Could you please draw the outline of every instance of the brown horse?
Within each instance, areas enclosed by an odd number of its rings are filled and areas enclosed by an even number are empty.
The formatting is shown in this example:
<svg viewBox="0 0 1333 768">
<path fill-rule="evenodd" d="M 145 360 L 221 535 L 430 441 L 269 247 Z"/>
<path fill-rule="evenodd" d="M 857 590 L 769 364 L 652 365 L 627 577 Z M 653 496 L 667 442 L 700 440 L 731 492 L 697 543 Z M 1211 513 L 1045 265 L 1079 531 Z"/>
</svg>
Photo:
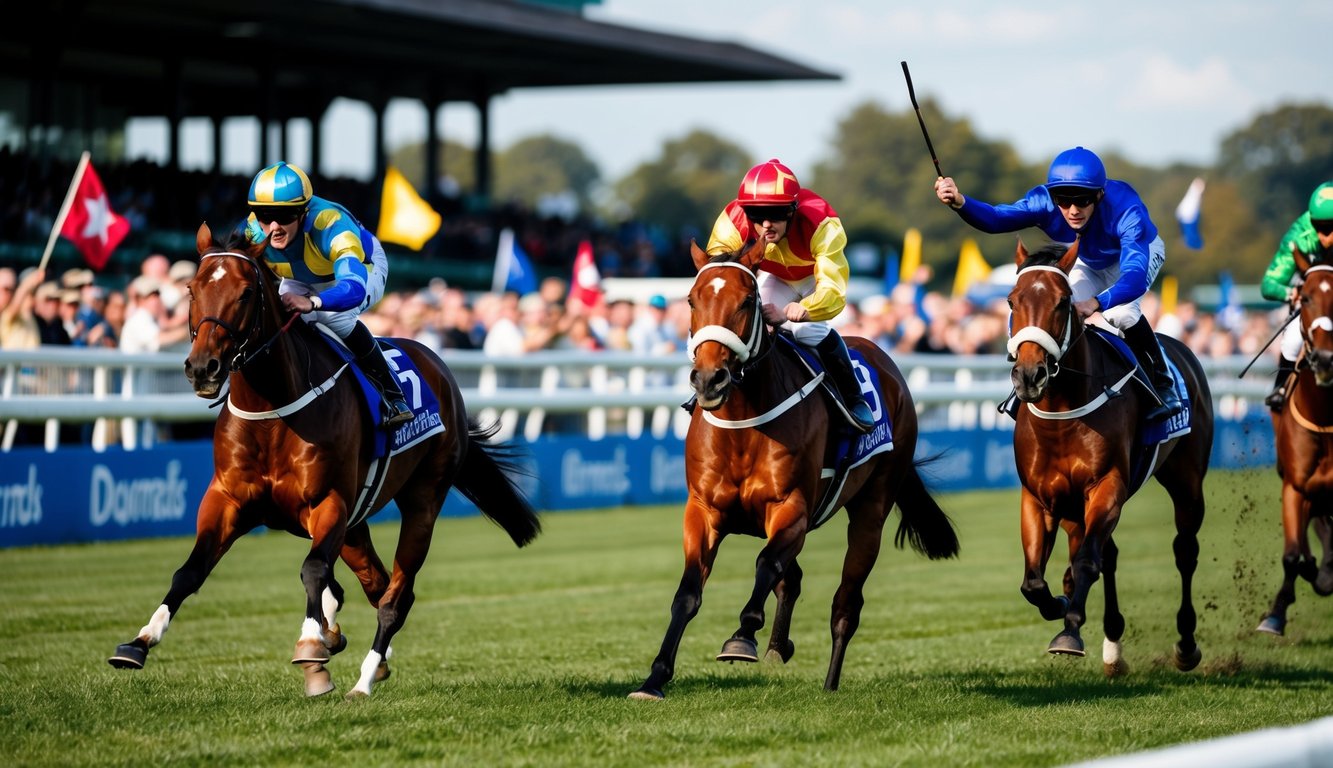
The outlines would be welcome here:
<svg viewBox="0 0 1333 768">
<path fill-rule="evenodd" d="M 201 266 L 189 286 L 191 346 L 184 370 L 198 396 L 212 399 L 230 384 L 214 433 L 214 474 L 199 506 L 196 542 L 187 560 L 176 572 L 164 601 L 135 639 L 119 647 L 109 663 L 120 668 L 141 668 L 187 596 L 194 594 L 238 537 L 262 525 L 312 539 L 300 572 L 307 596 L 305 617 L 292 661 L 305 667 L 305 694 L 316 697 L 335 688 L 325 664 L 348 644 L 335 619 L 345 595 L 332 570 L 339 555 L 356 576 L 378 617 L 377 631 L 349 697 L 370 695 L 373 684 L 387 676 L 391 640 L 404 623 L 414 600 L 414 582 L 430 547 L 434 524 L 451 486 L 457 489 L 522 547 L 540 533 L 540 520 L 515 482 L 518 460 L 510 447 L 484 442 L 495 433 L 470 422 L 452 373 L 431 350 L 409 339 L 390 340 L 416 364 L 401 375 L 409 401 L 437 401 L 438 409 L 402 426 L 383 450 L 375 450 L 379 415 L 364 405 L 355 374 L 314 326 L 285 315 L 277 290 L 277 279 L 262 258 L 264 243 L 251 244 L 241 235 L 219 246 L 205 223 L 196 234 Z M 393 499 L 401 512 L 401 530 L 390 576 L 372 545 L 367 519 Z"/>
<path fill-rule="evenodd" d="M 757 559 L 754 589 L 740 616 L 740 628 L 723 646 L 718 661 L 758 661 L 756 634 L 764 625 L 767 594 L 775 593 L 778 605 L 765 657 L 787 662 L 795 651 L 789 633 L 793 607 L 801 590 L 802 571 L 797 561 L 807 534 L 843 505 L 848 513 L 847 549 L 840 586 L 833 599 L 831 620 L 832 652 L 824 688 L 836 691 L 847 646 L 858 627 L 865 582 L 879 554 L 883 527 L 896 501 L 902 516 L 895 542 L 900 548 L 905 540 L 931 559 L 956 556 L 959 544 L 951 522 L 927 491 L 913 457 L 917 439 L 916 410 L 901 373 L 885 353 L 863 338 L 846 339 L 871 368 L 859 370 L 862 381 L 879 380 L 880 390 L 867 396 L 880 422 L 874 432 L 853 438 L 877 449 L 845 472 L 821 477 L 821 470 L 833 465 L 839 429 L 828 400 L 815 390 L 819 383 L 763 322 L 755 269 L 765 250 L 762 241 L 741 254 L 711 258 L 692 243 L 698 275 L 690 292 L 692 369 L 690 380 L 698 398 L 685 443 L 688 496 L 684 513 L 684 572 L 671 607 L 670 623 L 649 676 L 630 698 L 662 699 L 664 687 L 674 676 L 675 659 L 686 625 L 696 614 L 722 538 L 734 532 L 768 539 Z"/>
<path fill-rule="evenodd" d="M 1326 596 L 1333 593 L 1333 550 L 1330 546 L 1330 517 L 1333 513 L 1333 264 L 1312 264 L 1306 254 L 1295 252 L 1296 265 L 1305 279 L 1299 295 L 1301 331 L 1305 347 L 1283 411 L 1273 416 L 1277 453 L 1277 469 L 1282 481 L 1282 517 L 1284 533 L 1283 581 L 1271 607 L 1256 629 L 1278 635 L 1284 634 L 1288 608 L 1295 600 L 1295 581 L 1298 575 L 1310 581 L 1317 595 Z M 1324 549 L 1322 565 L 1313 557 L 1307 533 L 1313 521 Z"/>
<path fill-rule="evenodd" d="M 1203 485 L 1213 443 L 1213 408 L 1211 394 L 1199 362 L 1186 346 L 1166 336 L 1159 340 L 1180 373 L 1192 412 L 1173 416 L 1161 429 L 1162 442 L 1144 440 L 1150 426 L 1140 423 L 1157 401 L 1148 381 L 1134 378 L 1135 366 L 1114 350 L 1108 334 L 1092 331 L 1073 308 L 1069 273 L 1077 257 L 1077 247 L 1055 246 L 1030 255 L 1018 243 L 1016 284 L 1009 295 L 1013 333 L 1008 348 L 1015 361 L 1010 375 L 1021 404 L 1016 417 L 1014 451 L 1021 487 L 1021 537 L 1026 569 L 1020 590 L 1046 620 L 1064 620 L 1064 629 L 1050 642 L 1049 653 L 1084 656 L 1081 632 L 1090 587 L 1105 576 L 1103 669 L 1109 677 L 1127 671 L 1120 644 L 1125 625 L 1116 588 L 1117 547 L 1112 537 L 1124 505 L 1150 473 L 1173 499 L 1176 534 L 1172 545 L 1183 592 L 1176 619 L 1179 638 L 1173 658 L 1179 670 L 1192 670 L 1202 658 L 1194 636 L 1197 620 L 1190 591 L 1199 553 L 1198 535 L 1205 513 Z M 1043 575 L 1060 527 L 1066 532 L 1070 558 L 1060 598 L 1053 596 Z"/>
</svg>

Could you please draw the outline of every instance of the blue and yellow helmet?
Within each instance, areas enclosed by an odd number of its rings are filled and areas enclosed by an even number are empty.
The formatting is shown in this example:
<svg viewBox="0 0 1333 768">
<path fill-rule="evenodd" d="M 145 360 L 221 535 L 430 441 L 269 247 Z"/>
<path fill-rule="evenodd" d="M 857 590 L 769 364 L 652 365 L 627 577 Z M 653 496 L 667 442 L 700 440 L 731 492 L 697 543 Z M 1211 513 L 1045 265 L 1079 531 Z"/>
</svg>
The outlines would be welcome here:
<svg viewBox="0 0 1333 768">
<path fill-rule="evenodd" d="M 1047 188 L 1073 187 L 1096 190 L 1102 190 L 1106 184 L 1106 175 L 1103 163 L 1095 153 L 1079 146 L 1060 153 L 1053 161 L 1050 167 L 1046 184 Z"/>
<path fill-rule="evenodd" d="M 309 203 L 313 195 L 311 182 L 306 174 L 298 167 L 284 162 L 279 162 L 260 171 L 254 178 L 249 189 L 248 203 L 252 207 L 304 207 Z"/>
</svg>

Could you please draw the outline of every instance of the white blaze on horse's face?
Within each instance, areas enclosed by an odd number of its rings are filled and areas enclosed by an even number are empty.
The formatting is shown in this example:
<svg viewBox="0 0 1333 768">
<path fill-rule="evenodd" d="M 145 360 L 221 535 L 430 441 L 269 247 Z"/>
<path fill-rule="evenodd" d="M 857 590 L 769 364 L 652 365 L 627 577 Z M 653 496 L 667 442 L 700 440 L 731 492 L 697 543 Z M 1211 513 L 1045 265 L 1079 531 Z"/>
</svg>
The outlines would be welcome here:
<svg viewBox="0 0 1333 768">
<path fill-rule="evenodd" d="M 707 284 L 713 289 L 715 296 L 719 294 L 726 285 L 726 281 L 720 277 L 716 277 Z"/>
<path fill-rule="evenodd" d="M 220 262 L 210 276 L 210 282 L 215 282 L 222 279 L 227 274 L 224 263 Z"/>
</svg>

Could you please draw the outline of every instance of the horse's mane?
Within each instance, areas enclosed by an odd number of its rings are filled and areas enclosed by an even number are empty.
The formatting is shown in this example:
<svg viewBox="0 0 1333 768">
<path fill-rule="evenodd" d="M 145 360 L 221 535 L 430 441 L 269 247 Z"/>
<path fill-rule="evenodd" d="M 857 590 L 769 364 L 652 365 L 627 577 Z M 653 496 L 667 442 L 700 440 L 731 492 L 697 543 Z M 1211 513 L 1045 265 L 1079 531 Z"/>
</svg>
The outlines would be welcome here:
<svg viewBox="0 0 1333 768">
<path fill-rule="evenodd" d="M 740 252 L 723 252 L 711 255 L 707 263 L 712 264 L 740 261 L 738 260 L 744 251 L 744 247 Z"/>
<path fill-rule="evenodd" d="M 220 249 L 226 251 L 245 252 L 251 245 L 247 233 L 243 227 L 235 227 L 220 238 L 215 237 L 215 241 Z"/>
</svg>

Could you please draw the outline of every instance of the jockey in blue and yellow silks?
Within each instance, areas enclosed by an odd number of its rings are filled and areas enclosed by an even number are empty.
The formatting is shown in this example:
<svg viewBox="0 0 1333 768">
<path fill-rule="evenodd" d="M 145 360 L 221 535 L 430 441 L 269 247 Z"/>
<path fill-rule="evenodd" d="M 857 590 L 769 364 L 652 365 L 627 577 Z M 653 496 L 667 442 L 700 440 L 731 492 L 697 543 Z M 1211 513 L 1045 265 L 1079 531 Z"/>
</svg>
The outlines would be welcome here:
<svg viewBox="0 0 1333 768">
<path fill-rule="evenodd" d="M 380 241 L 340 204 L 314 196 L 308 176 L 298 167 L 281 161 L 260 171 L 250 185 L 248 203 L 251 211 L 244 225 L 251 242 L 268 242 L 263 254 L 266 262 L 281 279 L 278 291 L 287 310 L 301 313 L 306 322 L 322 322 L 346 342 L 357 363 L 381 391 L 385 407 L 384 423 L 390 427 L 413 419 L 399 385 L 368 328 L 359 321 L 359 314 L 382 299 L 387 279 L 387 258 Z"/>
<path fill-rule="evenodd" d="M 758 240 L 766 242 L 763 260 L 757 265 L 758 288 L 764 316 L 767 323 L 787 330 L 798 343 L 818 353 L 857 428 L 866 432 L 874 426 L 874 416 L 866 402 L 842 337 L 827 323 L 845 308 L 850 269 L 844 253 L 847 238 L 840 219 L 829 203 L 811 190 L 802 188 L 791 170 L 775 158 L 752 167 L 741 182 L 736 199 L 727 204 L 716 220 L 706 249 L 709 254 L 739 253 L 749 241 Z"/>
</svg>

